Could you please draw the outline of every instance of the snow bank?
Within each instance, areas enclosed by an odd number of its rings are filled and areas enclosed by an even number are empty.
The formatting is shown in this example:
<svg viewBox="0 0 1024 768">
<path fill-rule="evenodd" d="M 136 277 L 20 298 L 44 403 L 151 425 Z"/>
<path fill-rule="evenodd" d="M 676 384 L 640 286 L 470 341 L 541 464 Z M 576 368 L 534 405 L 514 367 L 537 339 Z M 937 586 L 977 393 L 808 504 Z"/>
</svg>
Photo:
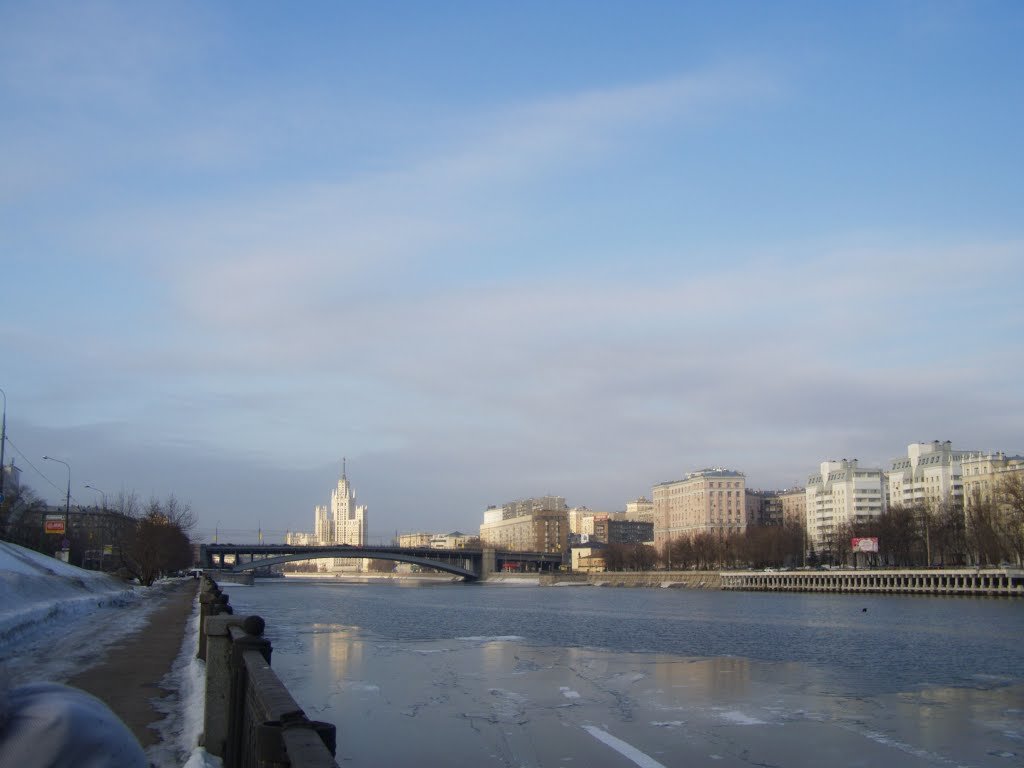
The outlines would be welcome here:
<svg viewBox="0 0 1024 768">
<path fill-rule="evenodd" d="M 67 618 L 90 612 L 99 606 L 135 599 L 134 588 L 107 574 L 84 570 L 51 557 L 5 542 L 0 542 L 0 647 L 23 631 L 33 627 L 39 622 Z"/>
</svg>

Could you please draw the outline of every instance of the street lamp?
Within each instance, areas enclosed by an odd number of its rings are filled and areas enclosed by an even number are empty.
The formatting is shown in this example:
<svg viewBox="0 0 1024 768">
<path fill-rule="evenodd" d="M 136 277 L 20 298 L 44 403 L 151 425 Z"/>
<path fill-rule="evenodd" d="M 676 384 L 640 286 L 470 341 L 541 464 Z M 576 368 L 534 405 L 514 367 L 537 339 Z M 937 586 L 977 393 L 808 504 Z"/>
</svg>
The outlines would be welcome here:
<svg viewBox="0 0 1024 768">
<path fill-rule="evenodd" d="M 101 495 L 102 499 L 103 509 L 105 512 L 107 509 L 107 496 L 104 491 L 89 484 L 86 484 L 84 487 L 92 490 L 97 492 Z"/>
<path fill-rule="evenodd" d="M 64 461 L 53 457 L 43 456 L 43 460 L 48 460 L 63 464 L 67 469 L 68 478 L 67 483 L 65 518 L 65 540 L 67 540 L 70 533 L 69 518 L 70 495 L 71 475 L 70 465 Z"/>
<path fill-rule="evenodd" d="M 0 503 L 2 503 L 4 498 L 4 450 L 6 439 L 6 393 L 0 388 L 0 395 L 2 395 L 3 399 L 2 425 L 0 425 Z"/>
</svg>

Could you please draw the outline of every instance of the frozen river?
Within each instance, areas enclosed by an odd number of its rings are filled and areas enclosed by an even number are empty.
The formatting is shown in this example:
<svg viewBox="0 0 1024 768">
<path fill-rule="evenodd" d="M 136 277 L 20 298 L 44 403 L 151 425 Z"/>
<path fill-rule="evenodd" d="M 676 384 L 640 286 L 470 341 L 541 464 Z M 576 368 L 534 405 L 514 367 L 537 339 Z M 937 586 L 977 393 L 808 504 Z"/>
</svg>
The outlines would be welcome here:
<svg viewBox="0 0 1024 768">
<path fill-rule="evenodd" d="M 580 766 L 1007 766 L 1024 765 L 1024 604 L 1006 599 L 746 593 L 680 590 L 439 584 L 412 587 L 270 580 L 246 589 L 225 585 L 237 612 L 264 615 L 274 647 L 273 666 L 311 717 L 335 723 L 338 730 L 338 763 L 343 765 Z"/>
</svg>

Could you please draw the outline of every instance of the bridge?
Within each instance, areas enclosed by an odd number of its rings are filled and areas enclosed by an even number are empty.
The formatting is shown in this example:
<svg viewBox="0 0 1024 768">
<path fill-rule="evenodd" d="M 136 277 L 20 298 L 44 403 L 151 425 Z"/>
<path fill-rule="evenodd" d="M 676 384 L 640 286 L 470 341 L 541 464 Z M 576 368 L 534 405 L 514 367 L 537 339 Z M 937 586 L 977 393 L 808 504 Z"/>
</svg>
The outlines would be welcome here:
<svg viewBox="0 0 1024 768">
<path fill-rule="evenodd" d="M 316 546 L 272 545 L 204 544 L 200 546 L 200 563 L 205 568 L 230 568 L 234 573 L 265 568 L 290 562 L 320 559 L 377 559 L 408 563 L 461 576 L 466 582 L 481 580 L 495 572 L 544 572 L 557 571 L 562 562 L 562 553 L 508 552 L 491 549 L 434 549 L 427 547 L 385 547 L 337 545 Z"/>
</svg>

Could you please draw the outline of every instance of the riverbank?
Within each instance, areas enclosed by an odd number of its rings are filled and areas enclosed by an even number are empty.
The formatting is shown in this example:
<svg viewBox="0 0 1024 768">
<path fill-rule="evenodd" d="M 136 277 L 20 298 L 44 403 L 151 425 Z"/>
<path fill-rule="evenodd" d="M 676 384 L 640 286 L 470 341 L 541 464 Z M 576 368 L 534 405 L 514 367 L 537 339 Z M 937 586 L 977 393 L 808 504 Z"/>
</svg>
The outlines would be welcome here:
<svg viewBox="0 0 1024 768">
<path fill-rule="evenodd" d="M 583 574 L 559 572 L 540 574 L 538 582 L 541 586 L 573 586 L 675 588 L 717 590 L 722 588 L 721 574 L 716 571 L 650 571 L 648 572 L 607 572 Z"/>
<path fill-rule="evenodd" d="M 131 728 L 145 748 L 148 760 L 157 768 L 212 765 L 203 750 L 196 748 L 201 722 L 203 679 L 195 654 L 198 612 L 194 579 L 167 579 L 148 587 L 129 584 L 106 574 L 81 569 L 6 542 L 0 544 L 0 690 L 32 682 L 49 681 L 82 687 L 105 702 Z"/>
</svg>

